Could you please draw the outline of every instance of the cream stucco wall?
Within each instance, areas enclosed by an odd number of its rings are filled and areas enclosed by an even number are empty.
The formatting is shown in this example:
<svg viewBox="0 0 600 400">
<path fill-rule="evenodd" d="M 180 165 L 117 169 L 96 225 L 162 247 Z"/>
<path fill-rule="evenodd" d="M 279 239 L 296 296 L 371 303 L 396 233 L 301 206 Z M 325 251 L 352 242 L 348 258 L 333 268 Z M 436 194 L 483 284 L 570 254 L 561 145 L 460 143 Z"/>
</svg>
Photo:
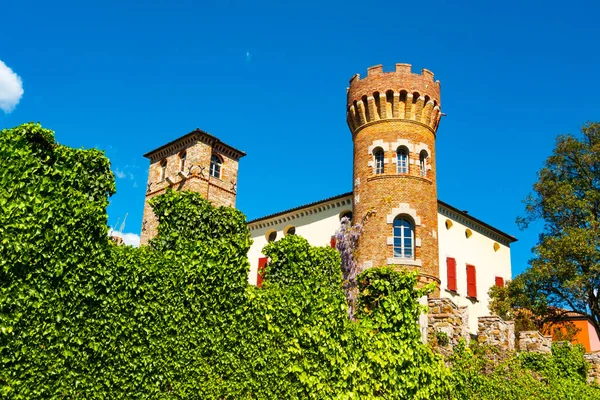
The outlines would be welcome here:
<svg viewBox="0 0 600 400">
<path fill-rule="evenodd" d="M 291 226 L 296 227 L 296 234 L 306 238 L 312 246 L 329 246 L 331 238 L 339 227 L 341 214 L 352 209 L 351 195 L 345 197 L 323 202 L 313 206 L 308 205 L 300 210 L 290 212 L 248 224 L 253 242 L 248 254 L 250 265 L 249 280 L 250 284 L 256 284 L 257 279 L 258 259 L 264 256 L 261 251 L 267 243 L 266 235 L 272 231 L 277 231 L 276 241 L 284 237 L 284 232 Z"/>
<path fill-rule="evenodd" d="M 441 297 L 450 298 L 459 306 L 468 306 L 469 329 L 474 335 L 477 331 L 478 324 L 477 317 L 489 315 L 489 301 L 488 290 L 495 284 L 495 277 L 502 277 L 506 283 L 511 277 L 511 266 L 509 242 L 505 238 L 454 213 L 439 206 L 438 211 L 438 219 L 440 270 L 441 283 L 440 288 Z M 477 300 L 467 299 L 467 286 L 466 267 L 467 263 L 476 267 Z M 456 262 L 457 286 L 456 292 L 451 292 L 447 290 L 448 285 L 446 263 L 446 257 L 454 258 Z M 465 233 L 467 229 L 471 229 L 472 234 L 468 239 Z M 452 224 L 451 228 L 446 227 L 446 220 L 450 220 Z M 498 250 L 493 249 L 496 242 Z"/>
<path fill-rule="evenodd" d="M 440 205 L 438 209 L 439 258 L 441 284 L 440 289 L 441 297 L 451 298 L 458 306 L 468 306 L 469 327 L 472 334 L 477 332 L 477 317 L 489 315 L 489 300 L 487 292 L 491 286 L 495 285 L 495 277 L 503 277 L 505 282 L 511 279 L 510 239 L 503 235 L 476 222 L 471 218 Z M 296 229 L 296 234 L 306 238 L 310 244 L 318 246 L 329 246 L 331 238 L 339 227 L 340 214 L 352 210 L 352 194 L 318 203 L 250 222 L 249 226 L 253 243 L 248 254 L 250 264 L 249 283 L 256 284 L 259 258 L 264 257 L 262 250 L 267 243 L 266 235 L 272 231 L 277 231 L 277 240 L 282 238 L 286 229 L 293 225 Z M 457 267 L 457 292 L 447 291 L 446 257 L 455 258 Z M 476 269 L 477 300 L 467 298 L 466 264 L 474 265 Z M 452 221 L 452 228 L 446 229 L 446 220 Z M 472 233 L 468 239 L 465 234 L 465 229 L 470 229 Z M 493 248 L 497 242 L 498 249 Z"/>
</svg>

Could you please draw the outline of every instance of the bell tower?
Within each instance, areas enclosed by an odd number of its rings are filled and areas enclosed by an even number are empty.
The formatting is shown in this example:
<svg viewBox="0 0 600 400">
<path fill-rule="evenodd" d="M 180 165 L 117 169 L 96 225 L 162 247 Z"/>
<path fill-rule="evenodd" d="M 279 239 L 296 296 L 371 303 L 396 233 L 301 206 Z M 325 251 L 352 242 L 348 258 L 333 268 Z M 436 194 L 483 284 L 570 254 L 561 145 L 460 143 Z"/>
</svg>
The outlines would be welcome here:
<svg viewBox="0 0 600 400">
<path fill-rule="evenodd" d="M 157 234 L 158 221 L 149 203 L 150 199 L 165 192 L 169 188 L 176 190 L 187 190 L 201 193 L 203 197 L 216 206 L 224 206 L 235 207 L 239 159 L 245 156 L 244 152 L 236 149 L 222 142 L 217 138 L 202 130 L 198 129 L 143 155 L 150 160 L 140 244 L 145 245 Z"/>
<path fill-rule="evenodd" d="M 441 116 L 440 105 L 440 82 L 434 80 L 433 72 L 423 69 L 421 74 L 411 73 L 411 64 L 396 64 L 395 72 L 384 72 L 381 64 L 368 68 L 367 76 L 361 79 L 358 74 L 351 78 L 347 94 L 347 122 L 352 134 L 354 147 L 353 200 L 355 221 L 363 223 L 363 234 L 360 239 L 357 251 L 357 260 L 362 269 L 386 265 L 398 269 L 418 270 L 420 283 L 436 282 L 439 287 L 436 169 L 435 137 Z"/>
</svg>

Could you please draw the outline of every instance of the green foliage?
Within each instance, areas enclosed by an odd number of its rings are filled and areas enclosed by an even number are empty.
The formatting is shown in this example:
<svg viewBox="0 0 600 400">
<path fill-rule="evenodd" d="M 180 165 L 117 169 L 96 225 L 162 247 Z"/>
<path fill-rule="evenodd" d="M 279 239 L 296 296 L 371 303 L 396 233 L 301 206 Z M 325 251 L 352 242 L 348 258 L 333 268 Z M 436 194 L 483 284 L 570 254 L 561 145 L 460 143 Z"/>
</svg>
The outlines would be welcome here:
<svg viewBox="0 0 600 400">
<path fill-rule="evenodd" d="M 538 399 L 542 400 L 567 399 L 593 399 L 600 398 L 600 386 L 586 384 L 587 364 L 583 356 L 583 347 L 561 343 L 553 344 L 552 355 L 536 353 L 523 353 L 510 356 L 499 361 L 494 361 L 494 357 L 490 357 L 490 349 L 474 344 L 468 348 L 462 340 L 451 358 L 454 384 L 452 399 L 503 400 Z"/>
<path fill-rule="evenodd" d="M 447 333 L 442 331 L 437 331 L 435 335 L 438 345 L 442 346 L 446 346 L 448 345 L 450 341 L 449 337 Z"/>
<path fill-rule="evenodd" d="M 30 123 L 0 133 L 0 275 L 0 395 L 14 399 L 49 398 L 192 398 L 207 399 L 290 398 L 384 399 L 517 398 L 515 394 L 548 393 L 550 389 L 591 399 L 596 392 L 582 382 L 584 370 L 578 350 L 558 348 L 550 361 L 515 360 L 486 377 L 480 371 L 486 365 L 480 356 L 463 347 L 456 357 L 453 374 L 421 341 L 417 320 L 422 308 L 416 301 L 430 289 L 416 290 L 416 273 L 398 273 L 386 268 L 369 270 L 358 276 L 358 321 L 348 319 L 338 251 L 310 246 L 305 239 L 291 235 L 263 249 L 271 260 L 266 270 L 263 289 L 247 285 L 249 265 L 246 254 L 251 243 L 243 213 L 229 208 L 214 208 L 198 194 L 169 191 L 151 201 L 161 225 L 151 245 L 140 249 L 114 245 L 107 237 L 105 208 L 115 187 L 107 159 L 96 150 L 76 150 L 55 144 L 52 132 Z M 546 386 L 537 378 L 544 373 L 550 383 Z M 498 397 L 501 389 L 510 396 Z"/>
<path fill-rule="evenodd" d="M 249 264 L 245 255 L 251 243 L 243 214 L 229 208 L 214 208 L 197 193 L 169 192 L 151 201 L 161 225 L 150 246 L 139 249 L 115 246 L 107 239 L 106 214 L 107 199 L 115 190 L 108 160 L 96 150 L 76 150 L 55 144 L 52 132 L 31 123 L 0 133 L 1 188 L 0 199 L 0 393 L 6 398 L 199 398 L 203 399 L 248 398 L 441 398 L 450 391 L 449 372 L 432 352 L 419 342 L 416 321 L 419 307 L 414 300 L 423 293 L 413 290 L 417 277 L 384 270 L 365 273 L 361 283 L 363 311 L 361 322 L 350 322 L 341 281 L 340 255 L 333 249 L 312 247 L 301 237 L 289 236 L 264 249 L 271 259 L 262 290 L 247 284 Z"/>
<path fill-rule="evenodd" d="M 538 181 L 533 185 L 534 193 L 525 200 L 527 216 L 518 220 L 524 228 L 533 221 L 540 220 L 544 222 L 544 229 L 533 252 L 535 257 L 530 261 L 531 267 L 519 276 L 521 283 L 521 296 L 516 299 L 517 306 L 528 308 L 541 316 L 545 305 L 568 308 L 588 316 L 600 335 L 600 305 L 598 297 L 600 293 L 600 203 L 600 123 L 588 123 L 582 127 L 582 136 L 562 135 L 557 138 L 555 149 L 538 175 Z"/>
<path fill-rule="evenodd" d="M 338 252 L 325 247 L 312 247 L 304 238 L 294 235 L 288 235 L 283 240 L 268 243 L 262 251 L 270 260 L 265 270 L 265 285 L 276 284 L 286 288 L 297 285 L 305 286 L 309 289 L 314 288 L 315 282 L 319 287 L 323 286 L 333 289 L 339 288 L 341 284 L 340 256 Z"/>
</svg>

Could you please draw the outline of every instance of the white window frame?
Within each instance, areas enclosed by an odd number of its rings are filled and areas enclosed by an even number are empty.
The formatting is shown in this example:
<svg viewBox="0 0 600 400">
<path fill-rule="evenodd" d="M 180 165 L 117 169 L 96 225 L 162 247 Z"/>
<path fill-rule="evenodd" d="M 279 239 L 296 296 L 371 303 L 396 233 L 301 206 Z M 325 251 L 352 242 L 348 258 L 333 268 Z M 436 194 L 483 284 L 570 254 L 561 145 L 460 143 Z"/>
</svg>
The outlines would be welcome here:
<svg viewBox="0 0 600 400">
<path fill-rule="evenodd" d="M 385 165 L 385 154 L 382 148 L 378 147 L 373 151 L 374 163 L 374 173 L 377 174 L 383 174 L 385 170 L 384 163 Z"/>
<path fill-rule="evenodd" d="M 420 153 L 419 158 L 420 168 L 420 172 L 421 176 L 425 177 L 427 174 L 427 165 L 426 161 L 429 156 L 428 153 L 424 150 L 423 149 Z"/>
<path fill-rule="evenodd" d="M 221 178 L 222 168 L 222 161 L 219 156 L 218 156 L 214 154 L 212 156 L 211 154 L 210 171 L 209 170 L 210 176 L 220 179 Z"/>
<path fill-rule="evenodd" d="M 402 147 L 401 147 L 397 149 L 397 173 L 407 174 L 409 171 L 409 153 L 407 149 Z"/>
<path fill-rule="evenodd" d="M 392 225 L 393 245 L 393 257 L 395 258 L 414 259 L 415 255 L 415 242 L 414 225 L 410 219 L 405 216 L 401 215 L 395 218 Z M 406 239 L 410 240 L 408 247 L 406 244 Z M 397 245 L 397 240 L 399 240 L 399 245 Z"/>
</svg>

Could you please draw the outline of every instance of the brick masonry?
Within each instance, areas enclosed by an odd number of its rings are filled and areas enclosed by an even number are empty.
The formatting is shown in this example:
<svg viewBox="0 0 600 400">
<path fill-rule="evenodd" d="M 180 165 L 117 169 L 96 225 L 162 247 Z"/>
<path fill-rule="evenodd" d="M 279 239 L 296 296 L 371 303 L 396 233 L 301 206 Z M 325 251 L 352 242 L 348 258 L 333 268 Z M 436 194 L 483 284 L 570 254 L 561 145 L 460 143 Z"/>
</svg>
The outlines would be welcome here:
<svg viewBox="0 0 600 400">
<path fill-rule="evenodd" d="M 153 197 L 164 193 L 167 188 L 175 190 L 188 190 L 200 193 L 216 206 L 226 206 L 235 207 L 237 187 L 238 160 L 246 154 L 221 142 L 216 138 L 199 129 L 144 155 L 151 160 L 150 161 L 141 235 L 141 245 L 147 244 L 150 239 L 156 235 L 158 222 L 148 202 Z M 211 157 L 215 153 L 222 161 L 220 177 L 214 177 L 210 175 L 210 169 Z M 162 162 L 166 162 L 165 179 L 162 179 Z M 182 165 L 181 156 L 185 151 L 185 161 Z"/>
<path fill-rule="evenodd" d="M 424 69 L 422 74 L 412 74 L 409 64 L 397 64 L 395 72 L 384 73 L 381 66 L 369 67 L 368 76 L 362 79 L 357 75 L 351 79 L 347 100 L 347 119 L 354 141 L 354 217 L 359 223 L 368 215 L 368 219 L 363 225 L 364 232 L 360 240 L 357 253 L 358 262 L 363 268 L 391 265 L 398 269 L 418 269 L 421 282 L 435 282 L 439 285 L 439 272 L 437 228 L 437 203 L 435 149 L 435 136 L 441 115 L 439 106 L 440 98 L 440 83 L 433 80 L 433 73 Z M 393 258 L 393 242 L 387 239 L 392 235 L 392 223 L 388 215 L 402 207 L 412 209 L 411 220 L 417 217 L 419 223 L 415 223 L 415 253 L 412 259 Z M 403 145 L 409 149 L 409 173 L 397 173 L 395 164 L 397 145 Z M 384 149 L 385 165 L 384 174 L 375 174 L 373 162 L 373 147 Z M 424 177 L 419 166 L 420 150 L 427 150 L 426 171 Z M 435 290 L 434 297 L 439 296 L 439 290 Z"/>
</svg>

